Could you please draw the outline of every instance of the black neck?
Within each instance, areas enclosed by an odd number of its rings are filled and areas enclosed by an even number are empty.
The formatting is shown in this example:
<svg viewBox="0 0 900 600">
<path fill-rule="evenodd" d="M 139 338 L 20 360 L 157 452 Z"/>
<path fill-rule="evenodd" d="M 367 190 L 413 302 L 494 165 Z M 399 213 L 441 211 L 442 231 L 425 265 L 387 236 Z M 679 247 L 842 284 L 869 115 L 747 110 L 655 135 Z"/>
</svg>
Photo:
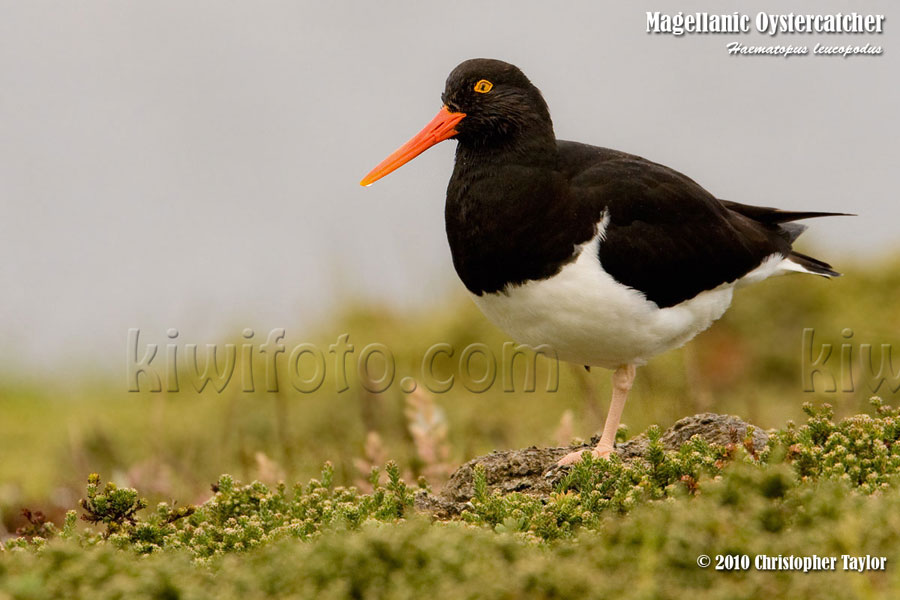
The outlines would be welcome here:
<svg viewBox="0 0 900 600">
<path fill-rule="evenodd" d="M 559 169 L 557 143 L 552 134 L 552 125 L 542 131 L 538 130 L 519 136 L 513 136 L 498 144 L 474 144 L 461 140 L 457 149 L 454 171 L 448 187 L 445 214 L 447 232 L 456 271 L 468 289 L 477 295 L 501 291 L 508 286 L 553 275 L 572 258 L 574 245 L 590 237 L 592 222 L 584 218 L 585 230 L 581 232 L 581 217 L 569 194 L 567 181 Z"/>
<path fill-rule="evenodd" d="M 506 116 L 501 120 L 494 120 L 489 117 L 478 119 L 491 123 L 491 127 L 480 127 L 470 132 L 464 131 L 457 136 L 457 166 L 462 161 L 469 164 L 474 160 L 481 162 L 507 162 L 521 164 L 525 161 L 529 164 L 536 163 L 555 166 L 557 150 L 556 140 L 551 119 L 542 98 L 539 98 L 541 105 L 529 111 Z"/>
</svg>

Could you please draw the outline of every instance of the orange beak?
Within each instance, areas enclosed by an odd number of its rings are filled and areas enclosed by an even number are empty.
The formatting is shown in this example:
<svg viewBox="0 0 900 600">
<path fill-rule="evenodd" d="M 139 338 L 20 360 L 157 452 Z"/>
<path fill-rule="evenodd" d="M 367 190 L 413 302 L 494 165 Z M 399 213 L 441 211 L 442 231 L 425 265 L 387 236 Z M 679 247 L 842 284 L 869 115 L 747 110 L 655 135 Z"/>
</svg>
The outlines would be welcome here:
<svg viewBox="0 0 900 600">
<path fill-rule="evenodd" d="M 452 112 L 444 105 L 436 116 L 417 134 L 380 163 L 360 181 L 360 185 L 367 186 L 390 173 L 411 160 L 432 146 L 457 134 L 456 125 L 467 115 L 464 113 Z"/>
</svg>

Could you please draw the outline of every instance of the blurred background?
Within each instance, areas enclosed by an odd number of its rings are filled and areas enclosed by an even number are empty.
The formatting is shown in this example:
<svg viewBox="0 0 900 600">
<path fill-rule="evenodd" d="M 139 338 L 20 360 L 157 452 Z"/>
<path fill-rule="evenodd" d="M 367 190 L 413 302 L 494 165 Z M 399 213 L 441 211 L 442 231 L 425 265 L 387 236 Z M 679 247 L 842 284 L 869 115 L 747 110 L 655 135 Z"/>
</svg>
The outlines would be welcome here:
<svg viewBox="0 0 900 600">
<path fill-rule="evenodd" d="M 603 423 L 609 392 L 608 373 L 560 365 L 558 391 L 546 392 L 547 365 L 539 361 L 537 392 L 523 393 L 524 362 L 515 365 L 516 392 L 470 392 L 459 380 L 448 393 L 404 392 L 399 379 L 416 375 L 428 347 L 449 342 L 458 353 L 440 364 L 438 374 L 458 376 L 457 354 L 470 343 L 484 343 L 499 360 L 506 337 L 478 314 L 454 276 L 443 228 L 443 197 L 455 144 L 444 143 L 368 189 L 356 183 L 371 167 L 421 128 L 437 112 L 445 77 L 462 59 L 496 57 L 519 65 L 546 95 L 558 136 L 628 151 L 674 167 L 724 199 L 791 209 L 854 212 L 860 216 L 813 221 L 799 248 L 831 263 L 846 276 L 832 282 L 801 276 L 768 281 L 740 292 L 726 317 L 687 348 L 661 357 L 642 370 L 625 413 L 631 434 L 703 410 L 735 413 L 765 428 L 799 417 L 803 401 L 832 402 L 839 414 L 864 410 L 876 379 L 863 370 L 862 345 L 878 348 L 900 341 L 900 254 L 897 243 L 900 121 L 899 39 L 892 26 L 896 11 L 887 1 L 868 1 L 858 11 L 886 15 L 885 34 L 872 36 L 647 35 L 646 12 L 664 7 L 594 0 L 555 5 L 535 2 L 378 3 L 248 2 L 0 2 L 0 280 L 0 535 L 15 528 L 22 505 L 54 513 L 72 506 L 89 471 L 137 488 L 153 498 L 199 501 L 222 471 L 244 479 L 306 479 L 331 459 L 343 484 L 362 484 L 370 465 L 396 458 L 410 478 L 423 475 L 436 487 L 457 464 L 493 449 L 562 443 L 593 434 Z M 318 392 L 303 395 L 283 380 L 277 393 L 264 390 L 262 357 L 256 355 L 257 392 L 243 392 L 239 369 L 225 390 L 194 391 L 183 372 L 179 393 L 128 392 L 126 345 L 129 328 L 141 329 L 140 357 L 148 344 L 160 345 L 152 367 L 164 373 L 165 345 L 205 344 L 248 343 L 241 332 L 250 327 L 256 350 L 272 328 L 285 328 L 282 374 L 293 346 L 314 343 L 328 359 L 324 382 Z M 885 47 L 881 57 L 732 57 L 724 49 L 731 40 L 751 44 L 873 44 Z M 358 353 L 369 343 L 385 344 L 395 358 L 396 382 L 382 393 L 370 392 L 355 370 Z M 781 2 L 683 2 L 669 9 L 691 12 L 786 12 Z M 340 393 L 328 347 L 346 332 L 353 347 L 347 390 Z M 824 342 L 835 346 L 811 394 L 803 381 Z M 840 13 L 845 2 L 793 2 L 794 12 Z M 805 327 L 816 330 L 813 346 L 801 346 Z M 888 381 L 877 392 L 889 400 L 896 395 Z M 825 391 L 832 375 L 839 391 Z"/>
</svg>

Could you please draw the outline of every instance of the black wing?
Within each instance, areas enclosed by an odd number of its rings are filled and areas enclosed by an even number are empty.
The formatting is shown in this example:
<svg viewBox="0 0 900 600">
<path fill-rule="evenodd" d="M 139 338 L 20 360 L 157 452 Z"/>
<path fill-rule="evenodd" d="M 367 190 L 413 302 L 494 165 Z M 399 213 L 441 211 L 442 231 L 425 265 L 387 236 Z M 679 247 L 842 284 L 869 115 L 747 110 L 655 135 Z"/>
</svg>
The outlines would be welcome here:
<svg viewBox="0 0 900 600">
<path fill-rule="evenodd" d="M 820 216 L 827 213 L 796 213 L 719 201 L 690 178 L 669 168 L 633 155 L 571 142 L 559 142 L 561 164 L 565 164 L 576 201 L 599 216 L 605 212 L 609 219 L 599 251 L 601 265 L 617 281 L 642 292 L 661 308 L 673 306 L 724 283 L 735 281 L 758 266 L 770 255 L 795 256 L 813 263 L 821 274 L 835 274 L 827 264 L 792 252 L 791 243 L 802 230 L 800 226 L 782 224 L 793 219 Z"/>
</svg>

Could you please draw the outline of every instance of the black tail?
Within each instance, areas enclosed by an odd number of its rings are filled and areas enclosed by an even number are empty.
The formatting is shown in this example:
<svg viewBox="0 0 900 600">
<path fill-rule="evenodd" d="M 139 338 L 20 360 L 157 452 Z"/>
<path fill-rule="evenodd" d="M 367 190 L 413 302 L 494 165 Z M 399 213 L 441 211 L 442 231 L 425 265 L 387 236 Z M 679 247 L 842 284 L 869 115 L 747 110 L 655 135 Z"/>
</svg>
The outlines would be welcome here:
<svg viewBox="0 0 900 600">
<path fill-rule="evenodd" d="M 832 216 L 856 216 L 855 214 L 831 212 L 805 211 L 787 211 L 771 207 L 764 207 L 747 205 L 725 200 L 719 200 L 722 205 L 731 210 L 759 222 L 769 224 L 780 224 L 803 219 Z"/>
<path fill-rule="evenodd" d="M 834 216 L 857 216 L 847 213 L 808 211 L 787 211 L 769 207 L 752 206 L 724 200 L 720 200 L 723 206 L 731 210 L 770 227 L 774 228 L 779 235 L 790 243 L 794 242 L 808 226 L 793 221 L 811 218 Z M 835 271 L 828 263 L 792 250 L 788 257 L 792 261 L 800 265 L 810 272 L 827 277 L 840 277 L 840 273 Z"/>
<path fill-rule="evenodd" d="M 818 274 L 827 277 L 840 277 L 842 274 L 836 271 L 827 263 L 796 251 L 792 251 L 788 257 L 791 261 L 800 265 L 812 273 Z"/>
</svg>

